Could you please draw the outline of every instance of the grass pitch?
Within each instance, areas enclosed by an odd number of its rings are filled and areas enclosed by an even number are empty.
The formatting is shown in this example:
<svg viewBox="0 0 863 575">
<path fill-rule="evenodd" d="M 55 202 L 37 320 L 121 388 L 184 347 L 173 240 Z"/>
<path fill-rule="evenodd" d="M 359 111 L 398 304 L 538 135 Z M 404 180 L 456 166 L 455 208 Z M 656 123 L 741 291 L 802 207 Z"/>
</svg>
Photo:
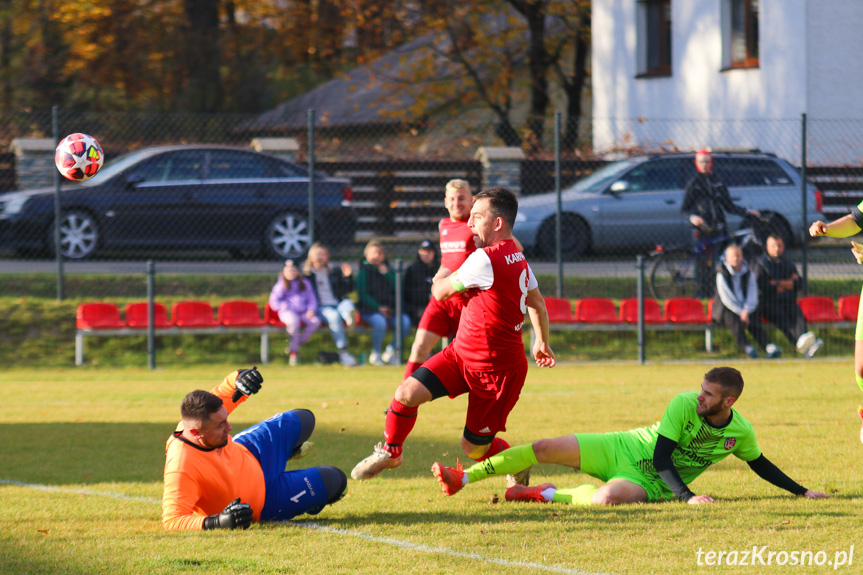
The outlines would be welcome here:
<svg viewBox="0 0 863 575">
<path fill-rule="evenodd" d="M 347 497 L 315 517 L 301 516 L 291 523 L 254 525 L 249 531 L 169 532 L 161 529 L 159 504 L 165 441 L 179 419 L 179 401 L 189 390 L 213 388 L 237 364 L 179 367 L 155 371 L 101 368 L 5 370 L 6 393 L 0 412 L 0 574 L 339 573 L 661 573 L 722 572 L 819 573 L 834 569 L 833 562 L 854 545 L 861 547 L 836 571 L 859 574 L 863 565 L 861 459 L 863 455 L 856 407 L 862 396 L 854 383 L 850 361 L 789 361 L 730 363 L 741 369 L 747 386 L 736 407 L 754 424 L 763 453 L 799 483 L 834 495 L 828 500 L 801 500 L 764 482 L 732 455 L 692 483 L 693 491 L 713 495 L 719 503 L 704 506 L 664 503 L 611 507 L 581 507 L 503 502 L 503 478 L 471 485 L 450 499 L 439 492 L 429 467 L 435 460 L 455 465 L 467 399 L 442 399 L 421 408 L 417 425 L 406 445 L 404 466 L 365 483 L 349 481 Z M 673 394 L 698 390 L 703 375 L 713 364 L 570 364 L 548 370 L 530 369 L 528 382 L 502 436 L 514 444 L 581 431 L 596 432 L 628 429 L 656 422 Z M 334 465 L 348 472 L 382 438 L 384 413 L 400 380 L 401 368 L 363 368 L 263 366 L 264 388 L 230 417 L 236 432 L 281 410 L 305 406 L 318 416 L 312 453 L 297 465 Z M 550 481 L 561 487 L 597 481 L 563 467 L 537 466 L 531 483 Z M 741 566 L 742 552 L 766 546 L 760 557 L 776 552 L 770 565 Z M 737 551 L 736 565 L 706 566 L 709 552 Z M 782 560 L 804 551 L 813 552 L 812 566 L 779 565 Z"/>
</svg>

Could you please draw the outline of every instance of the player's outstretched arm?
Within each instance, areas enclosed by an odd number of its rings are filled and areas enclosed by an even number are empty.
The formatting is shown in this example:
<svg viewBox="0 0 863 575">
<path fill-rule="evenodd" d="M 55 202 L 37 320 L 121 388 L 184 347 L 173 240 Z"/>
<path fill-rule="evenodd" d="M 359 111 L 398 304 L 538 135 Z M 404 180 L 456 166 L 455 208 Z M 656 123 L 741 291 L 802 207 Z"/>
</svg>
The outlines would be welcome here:
<svg viewBox="0 0 863 575">
<path fill-rule="evenodd" d="M 829 495 L 807 489 L 794 481 L 763 455 L 763 454 L 756 459 L 747 463 L 752 470 L 760 477 L 766 481 L 780 488 L 799 496 L 804 496 L 808 498 L 818 498 L 829 497 Z"/>
<path fill-rule="evenodd" d="M 825 236 L 839 238 L 845 238 L 859 233 L 861 229 L 854 220 L 852 214 L 849 214 L 832 222 L 828 223 L 821 221 L 817 221 L 811 224 L 809 231 L 811 237 Z"/>
<path fill-rule="evenodd" d="M 531 323 L 535 332 L 536 337 L 532 349 L 532 353 L 535 359 L 536 364 L 541 367 L 553 367 L 556 363 L 556 358 L 549 344 L 549 320 L 545 301 L 537 287 L 527 292 L 526 304 Z"/>
</svg>

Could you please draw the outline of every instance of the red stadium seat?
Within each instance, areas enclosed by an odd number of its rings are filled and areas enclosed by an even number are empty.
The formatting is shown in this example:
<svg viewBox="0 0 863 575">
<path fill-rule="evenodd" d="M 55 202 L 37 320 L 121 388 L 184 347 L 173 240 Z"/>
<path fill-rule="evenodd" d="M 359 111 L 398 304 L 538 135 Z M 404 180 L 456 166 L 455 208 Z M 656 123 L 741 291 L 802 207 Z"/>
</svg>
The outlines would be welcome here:
<svg viewBox="0 0 863 575">
<path fill-rule="evenodd" d="M 128 304 L 125 308 L 126 323 L 130 328 L 142 329 L 148 327 L 148 306 L 147 302 L 138 302 Z M 171 325 L 167 318 L 166 308 L 162 303 L 154 302 L 154 321 L 155 327 L 159 328 L 170 327 Z"/>
<path fill-rule="evenodd" d="M 611 299 L 605 298 L 585 298 L 576 300 L 574 307 L 574 314 L 577 321 L 585 323 L 601 323 L 606 324 L 621 323 L 615 305 Z"/>
<path fill-rule="evenodd" d="M 172 307 L 171 313 L 173 324 L 178 327 L 218 327 L 219 323 L 215 320 L 213 307 L 208 302 L 200 301 L 184 301 L 175 303 Z"/>
<path fill-rule="evenodd" d="M 857 320 L 860 299 L 860 295 L 849 295 L 847 296 L 841 296 L 838 301 L 839 316 L 844 320 L 853 321 Z"/>
<path fill-rule="evenodd" d="M 264 318 L 268 324 L 280 327 L 286 327 L 284 323 L 280 320 L 277 312 L 270 307 L 269 303 L 267 303 L 264 309 Z"/>
<path fill-rule="evenodd" d="M 627 298 L 620 301 L 620 318 L 623 322 L 635 324 L 638 322 L 638 298 Z M 656 324 L 663 323 L 661 308 L 656 300 L 651 298 L 644 298 L 644 318 L 645 324 Z"/>
<path fill-rule="evenodd" d="M 77 309 L 76 323 L 77 329 L 114 329 L 125 328 L 126 324 L 121 320 L 118 305 L 111 303 L 94 303 L 80 304 Z"/>
<path fill-rule="evenodd" d="M 808 322 L 837 322 L 843 320 L 835 311 L 833 299 L 826 296 L 805 296 L 798 299 L 798 305 L 802 311 L 805 318 Z"/>
<path fill-rule="evenodd" d="M 571 323 L 577 321 L 575 317 L 572 313 L 572 308 L 570 302 L 566 298 L 548 297 L 544 298 L 546 305 L 550 323 Z"/>
<path fill-rule="evenodd" d="M 261 318 L 259 305 L 253 301 L 243 300 L 233 300 L 220 303 L 218 310 L 218 319 L 219 323 L 226 326 L 245 327 L 257 327 L 266 325 L 266 321 Z"/>
<path fill-rule="evenodd" d="M 671 323 L 684 324 L 702 324 L 710 322 L 709 316 L 705 315 L 703 304 L 700 299 L 684 297 L 666 299 L 665 305 L 664 314 L 667 321 Z"/>
</svg>

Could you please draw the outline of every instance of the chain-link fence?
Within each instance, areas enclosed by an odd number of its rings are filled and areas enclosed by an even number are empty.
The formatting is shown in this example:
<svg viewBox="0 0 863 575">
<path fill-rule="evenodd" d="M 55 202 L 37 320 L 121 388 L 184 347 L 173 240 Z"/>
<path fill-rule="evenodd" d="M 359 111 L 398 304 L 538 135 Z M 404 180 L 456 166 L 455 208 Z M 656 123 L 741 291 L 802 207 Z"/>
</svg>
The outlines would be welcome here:
<svg viewBox="0 0 863 575">
<path fill-rule="evenodd" d="M 700 121 L 643 119 L 625 120 L 580 119 L 577 125 L 546 122 L 541 134 L 524 134 L 522 147 L 502 147 L 496 118 L 480 111 L 470 118 L 340 124 L 327 115 L 305 110 L 249 116 L 169 114 L 95 114 L 59 109 L 55 127 L 50 110 L 0 115 L 0 146 L 11 151 L 0 159 L 0 189 L 43 191 L 0 197 L 0 254 L 9 270 L 52 270 L 54 259 L 53 133 L 85 132 L 99 139 L 108 161 L 100 174 L 85 183 L 62 185 L 60 248 L 65 274 L 142 272 L 146 260 L 154 260 L 160 273 L 252 274 L 259 303 L 287 257 L 302 260 L 313 240 L 329 245 L 334 262 L 348 261 L 357 269 L 367 241 L 382 240 L 389 260 L 414 261 L 421 240 L 437 241 L 437 223 L 447 214 L 443 201 L 446 181 L 464 178 L 476 189 L 500 184 L 520 194 L 520 212 L 515 231 L 540 277 L 544 294 L 574 301 L 592 297 L 612 298 L 619 314 L 621 300 L 637 296 L 637 256 L 644 261 L 644 295 L 663 303 L 673 295 L 700 295 L 705 313 L 714 293 L 687 293 L 698 274 L 693 231 L 683 213 L 684 190 L 696 174 L 694 151 L 705 147 L 713 150 L 713 172 L 727 187 L 734 205 L 761 213 L 754 234 L 762 244 L 769 232 L 780 236 L 802 279 L 799 295 L 830 296 L 838 315 L 838 298 L 856 293 L 858 273 L 846 241 L 807 238 L 811 221 L 841 218 L 863 199 L 863 122 L 831 120 Z M 583 329 L 555 332 L 573 357 L 635 357 L 637 346 L 635 330 L 597 331 Z M 685 356 L 706 348 L 703 332 L 650 329 L 646 338 Z M 850 327 L 824 329 L 825 353 L 849 354 Z M 692 271 L 680 271 L 669 293 L 668 255 L 676 250 Z M 109 293 L 77 292 L 75 277 L 62 278 L 67 298 L 112 297 Z M 712 335 L 711 347 L 736 355 L 736 347 L 721 328 Z M 728 233 L 753 223 L 730 212 Z M 171 292 L 164 279 L 157 282 L 157 295 Z M 688 345 L 667 344 L 668 337 L 688 338 Z M 753 269 L 760 252 L 746 252 Z M 708 256 L 718 261 L 720 249 Z M 130 295 L 118 289 L 119 300 Z"/>
</svg>

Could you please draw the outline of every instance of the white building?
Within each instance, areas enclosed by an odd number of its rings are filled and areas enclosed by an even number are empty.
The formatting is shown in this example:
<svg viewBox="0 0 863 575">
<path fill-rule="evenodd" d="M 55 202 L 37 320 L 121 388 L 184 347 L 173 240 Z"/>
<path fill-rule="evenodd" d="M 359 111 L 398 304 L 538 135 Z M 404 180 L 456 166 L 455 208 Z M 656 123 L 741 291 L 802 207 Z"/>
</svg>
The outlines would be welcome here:
<svg viewBox="0 0 863 575">
<path fill-rule="evenodd" d="M 863 163 L 863 0 L 592 0 L 592 67 L 594 149 L 598 152 L 636 148 L 646 149 L 755 148 L 776 153 L 799 165 L 802 114 L 807 113 L 808 160 L 815 164 Z"/>
</svg>

